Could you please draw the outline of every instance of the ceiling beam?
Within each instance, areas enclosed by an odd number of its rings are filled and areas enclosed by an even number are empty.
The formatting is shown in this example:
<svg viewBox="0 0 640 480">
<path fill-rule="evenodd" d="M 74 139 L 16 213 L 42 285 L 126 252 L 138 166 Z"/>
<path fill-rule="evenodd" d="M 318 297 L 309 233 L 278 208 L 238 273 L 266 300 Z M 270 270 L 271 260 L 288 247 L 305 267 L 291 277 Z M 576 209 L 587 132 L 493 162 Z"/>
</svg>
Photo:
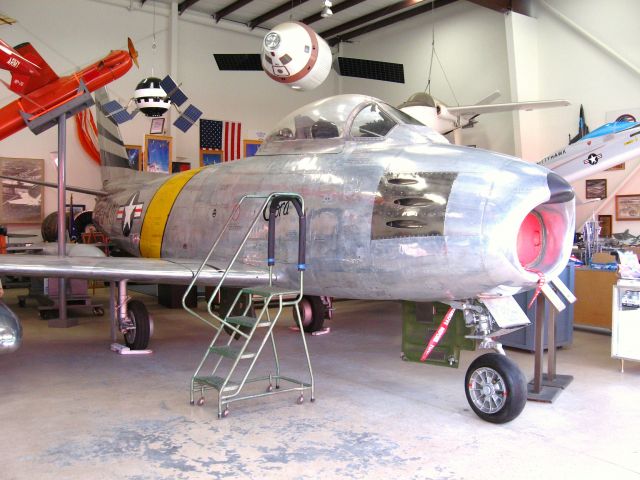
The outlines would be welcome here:
<svg viewBox="0 0 640 480">
<path fill-rule="evenodd" d="M 331 7 L 332 12 L 335 14 L 365 1 L 366 0 L 346 0 L 336 5 Z M 309 24 L 313 23 L 322 19 L 321 12 L 312 15 L 301 20 L 302 23 Z"/>
<path fill-rule="evenodd" d="M 268 20 L 284 13 L 290 10 L 296 6 L 306 2 L 309 0 L 296 0 L 294 1 L 290 1 L 283 4 L 249 21 L 247 25 L 252 30 L 257 26 L 264 22 Z"/>
<path fill-rule="evenodd" d="M 429 12 L 435 9 L 455 2 L 458 0 L 432 0 L 402 13 L 384 19 L 378 22 L 372 23 L 361 28 L 347 32 L 346 34 L 336 36 L 327 40 L 329 45 L 333 46 L 342 41 L 346 41 L 359 36 L 399 22 L 420 14 Z"/>
<path fill-rule="evenodd" d="M 339 33 L 359 26 L 379 18 L 405 9 L 422 3 L 427 3 L 431 4 L 431 2 L 426 2 L 426 0 L 404 0 L 390 5 L 381 9 L 372 12 L 363 16 L 330 29 L 318 34 L 326 39 L 334 36 Z"/>
<path fill-rule="evenodd" d="M 532 16 L 531 7 L 531 0 L 468 0 L 471 2 L 504 14 L 510 11 L 529 16 Z"/>
<path fill-rule="evenodd" d="M 225 7 L 219 10 L 212 15 L 216 23 L 221 19 L 250 3 L 253 0 L 237 0 Z"/>
<path fill-rule="evenodd" d="M 178 12 L 180 16 L 185 10 L 186 10 L 199 1 L 200 0 L 184 0 L 179 3 L 178 8 Z"/>
</svg>

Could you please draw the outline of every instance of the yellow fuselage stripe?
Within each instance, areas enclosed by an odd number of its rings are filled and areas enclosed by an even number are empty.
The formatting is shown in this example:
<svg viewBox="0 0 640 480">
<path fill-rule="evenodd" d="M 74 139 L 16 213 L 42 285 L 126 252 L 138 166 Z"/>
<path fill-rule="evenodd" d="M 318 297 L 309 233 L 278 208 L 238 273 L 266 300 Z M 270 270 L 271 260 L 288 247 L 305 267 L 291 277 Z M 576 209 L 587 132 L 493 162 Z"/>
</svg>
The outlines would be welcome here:
<svg viewBox="0 0 640 480">
<path fill-rule="evenodd" d="M 140 245 L 140 252 L 143 257 L 152 258 L 160 258 L 161 254 L 162 242 L 168 218 L 175 201 L 182 189 L 189 180 L 202 169 L 193 169 L 172 176 L 163 184 L 158 189 L 154 195 L 147 208 L 141 230 Z"/>
</svg>

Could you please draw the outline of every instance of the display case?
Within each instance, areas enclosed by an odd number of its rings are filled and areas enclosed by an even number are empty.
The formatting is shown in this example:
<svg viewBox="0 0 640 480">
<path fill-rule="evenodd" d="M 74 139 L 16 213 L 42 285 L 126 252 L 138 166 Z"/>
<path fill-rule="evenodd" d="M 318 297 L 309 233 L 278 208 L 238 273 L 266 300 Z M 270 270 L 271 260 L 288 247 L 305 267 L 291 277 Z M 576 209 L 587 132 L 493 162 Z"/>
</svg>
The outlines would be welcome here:
<svg viewBox="0 0 640 480">
<path fill-rule="evenodd" d="M 624 371 L 624 360 L 640 361 L 640 280 L 620 279 L 613 288 L 612 313 L 612 338 L 611 353 L 612 357 L 621 360 L 621 371 Z"/>
</svg>

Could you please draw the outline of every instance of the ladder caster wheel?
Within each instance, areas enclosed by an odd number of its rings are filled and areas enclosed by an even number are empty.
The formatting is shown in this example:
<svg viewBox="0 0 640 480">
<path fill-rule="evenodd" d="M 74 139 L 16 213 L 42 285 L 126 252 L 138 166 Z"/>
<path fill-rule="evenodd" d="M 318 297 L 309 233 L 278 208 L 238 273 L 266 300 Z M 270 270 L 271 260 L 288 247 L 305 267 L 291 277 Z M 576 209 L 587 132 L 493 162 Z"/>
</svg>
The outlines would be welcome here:
<svg viewBox="0 0 640 480">
<path fill-rule="evenodd" d="M 219 413 L 219 418 L 226 418 L 229 414 L 229 409 L 227 408 L 224 409 L 220 415 Z"/>
<path fill-rule="evenodd" d="M 272 392 L 274 388 L 273 385 L 270 384 L 267 388 L 266 391 L 268 392 Z"/>
<path fill-rule="evenodd" d="M 297 404 L 303 404 L 304 402 L 304 397 L 305 396 L 301 395 L 297 398 Z"/>
<path fill-rule="evenodd" d="M 195 401 L 194 400 L 190 400 L 190 405 L 193 406 L 195 405 Z"/>
<path fill-rule="evenodd" d="M 205 401 L 204 397 L 200 397 L 197 401 L 197 405 L 199 406 L 203 406 L 205 402 Z"/>
<path fill-rule="evenodd" d="M 311 397 L 310 402 L 313 402 L 311 403 L 315 402 L 315 398 L 313 397 Z"/>
</svg>

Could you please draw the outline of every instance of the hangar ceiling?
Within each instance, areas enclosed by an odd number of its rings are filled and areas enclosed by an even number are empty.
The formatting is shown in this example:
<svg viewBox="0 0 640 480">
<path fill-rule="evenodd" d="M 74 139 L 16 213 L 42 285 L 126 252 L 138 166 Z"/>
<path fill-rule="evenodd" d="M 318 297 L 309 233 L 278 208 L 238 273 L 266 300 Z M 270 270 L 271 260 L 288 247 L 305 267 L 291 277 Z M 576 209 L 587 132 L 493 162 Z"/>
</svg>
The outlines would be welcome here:
<svg viewBox="0 0 640 480">
<path fill-rule="evenodd" d="M 323 0 L 179 0 L 178 7 L 180 14 L 190 11 L 211 15 L 212 25 L 221 20 L 246 25 L 248 29 L 260 28 L 269 29 L 283 22 L 293 19 L 312 26 L 331 46 L 343 41 L 348 41 L 359 36 L 443 6 L 463 0 L 333 0 L 331 8 L 333 15 L 325 18 L 321 16 Z M 529 0 L 469 0 L 473 3 L 504 13 L 510 10 L 529 15 Z M 154 0 L 140 0 L 140 4 L 150 3 Z M 172 3 L 172 0 L 156 0 L 165 3 Z"/>
</svg>

